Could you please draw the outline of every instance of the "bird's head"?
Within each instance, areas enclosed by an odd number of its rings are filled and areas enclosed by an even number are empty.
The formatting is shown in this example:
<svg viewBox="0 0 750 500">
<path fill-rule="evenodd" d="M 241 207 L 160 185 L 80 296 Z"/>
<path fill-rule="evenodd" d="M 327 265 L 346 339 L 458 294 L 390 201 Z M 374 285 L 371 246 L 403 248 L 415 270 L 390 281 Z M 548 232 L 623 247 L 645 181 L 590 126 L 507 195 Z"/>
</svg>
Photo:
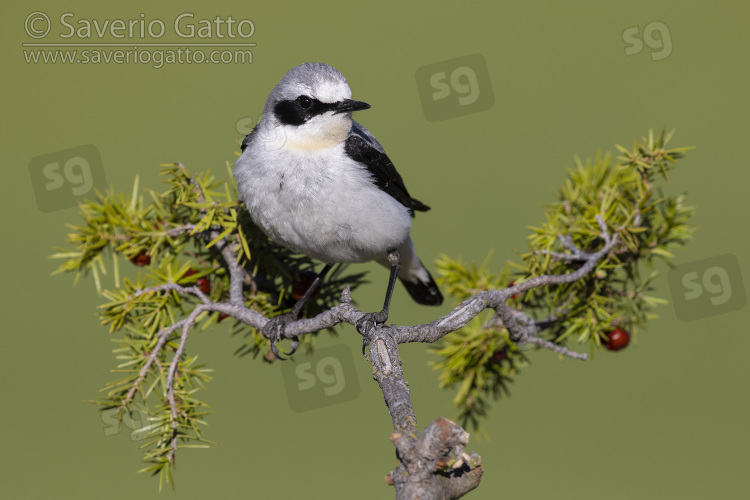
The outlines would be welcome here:
<svg viewBox="0 0 750 500">
<path fill-rule="evenodd" d="M 263 120 L 266 126 L 275 129 L 282 129 L 286 148 L 305 150 L 314 150 L 332 147 L 346 140 L 352 125 L 352 112 L 369 108 L 369 104 L 351 99 L 351 91 L 344 76 L 332 66 L 322 63 L 304 63 L 288 71 L 270 94 L 265 106 Z"/>
</svg>

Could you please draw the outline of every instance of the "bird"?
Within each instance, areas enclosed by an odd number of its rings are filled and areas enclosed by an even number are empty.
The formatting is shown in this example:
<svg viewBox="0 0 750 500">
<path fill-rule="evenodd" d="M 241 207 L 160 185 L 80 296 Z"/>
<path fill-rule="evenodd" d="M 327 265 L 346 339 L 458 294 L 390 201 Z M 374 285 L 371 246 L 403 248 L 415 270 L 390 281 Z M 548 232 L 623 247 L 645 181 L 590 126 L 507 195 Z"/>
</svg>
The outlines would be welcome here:
<svg viewBox="0 0 750 500">
<path fill-rule="evenodd" d="M 412 299 L 420 304 L 436 306 L 442 303 L 443 297 L 435 281 L 418 256 L 410 234 L 412 219 L 417 211 L 426 211 L 431 208 L 412 197 L 383 147 L 373 134 L 351 117 L 353 112 L 369 109 L 370 104 L 352 99 L 352 93 L 345 77 L 333 66 L 323 63 L 305 63 L 289 69 L 269 94 L 260 120 L 242 142 L 240 156 L 232 169 L 239 194 L 253 222 L 274 242 L 323 263 L 323 269 L 289 313 L 270 320 L 262 329 L 276 355 L 275 341 L 280 339 L 284 326 L 297 317 L 303 305 L 334 264 L 376 261 L 391 270 L 383 310 L 365 314 L 355 325 L 364 338 L 372 327 L 386 322 L 396 277 L 400 279 Z"/>
</svg>

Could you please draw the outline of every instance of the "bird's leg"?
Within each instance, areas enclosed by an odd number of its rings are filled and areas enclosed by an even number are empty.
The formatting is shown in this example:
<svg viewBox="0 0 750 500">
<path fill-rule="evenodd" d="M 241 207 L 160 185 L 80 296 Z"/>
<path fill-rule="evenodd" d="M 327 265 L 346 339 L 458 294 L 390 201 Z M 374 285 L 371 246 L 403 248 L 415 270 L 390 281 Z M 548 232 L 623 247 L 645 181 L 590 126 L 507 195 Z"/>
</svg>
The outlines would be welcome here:
<svg viewBox="0 0 750 500">
<path fill-rule="evenodd" d="M 295 304 L 292 308 L 289 313 L 277 316 L 269 320 L 263 327 L 261 333 L 271 341 L 271 349 L 274 355 L 281 360 L 285 359 L 275 343 L 282 340 L 286 325 L 298 319 L 300 313 L 305 303 L 315 291 L 322 283 L 323 279 L 333 266 L 327 263 L 320 273 L 313 281 L 299 300 Z M 292 338 L 291 351 L 285 355 L 292 355 L 297 349 L 299 345 L 298 338 Z"/>
<path fill-rule="evenodd" d="M 363 335 L 365 343 L 367 343 L 369 331 L 378 324 L 383 324 L 388 319 L 389 309 L 393 291 L 400 267 L 401 262 L 400 255 L 397 249 L 390 249 L 388 252 L 388 261 L 390 265 L 390 275 L 383 308 L 381 311 L 374 313 L 367 313 L 358 320 L 356 324 L 357 331 Z"/>
</svg>

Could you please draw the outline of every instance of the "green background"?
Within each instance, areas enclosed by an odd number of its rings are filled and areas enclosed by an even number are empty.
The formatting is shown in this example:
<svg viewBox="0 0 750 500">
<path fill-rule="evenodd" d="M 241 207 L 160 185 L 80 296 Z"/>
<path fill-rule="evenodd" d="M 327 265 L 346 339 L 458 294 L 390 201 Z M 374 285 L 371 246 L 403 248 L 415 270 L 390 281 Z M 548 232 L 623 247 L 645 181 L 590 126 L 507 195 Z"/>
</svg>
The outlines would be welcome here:
<svg viewBox="0 0 750 500">
<path fill-rule="evenodd" d="M 618 143 L 628 146 L 650 128 L 677 128 L 673 146 L 697 146 L 674 172 L 667 194 L 688 193 L 688 201 L 698 207 L 696 239 L 678 255 L 677 264 L 731 253 L 738 257 L 746 278 L 750 265 L 747 224 L 748 164 L 750 8 L 740 2 L 535 2 L 488 6 L 463 2 L 435 3 L 193 2 L 106 6 L 98 2 L 6 4 L 2 18 L 2 151 L 6 152 L 2 186 L 3 225 L 2 428 L 5 434 L 0 455 L 0 495 L 5 498 L 156 498 L 157 480 L 133 472 L 141 467 L 141 450 L 124 433 L 106 438 L 97 408 L 86 403 L 111 376 L 113 345 L 94 314 L 98 300 L 91 279 L 72 288 L 72 275 L 49 277 L 56 264 L 45 257 L 66 238 L 65 224 L 80 220 L 75 207 L 43 214 L 37 206 L 27 164 L 36 156 L 90 143 L 100 149 L 108 183 L 125 192 L 139 173 L 143 186 L 159 188 L 158 164 L 179 160 L 194 172 L 208 168 L 221 173 L 237 149 L 236 120 L 259 115 L 270 90 L 288 68 L 305 61 L 324 61 L 342 70 L 357 97 L 373 107 L 357 116 L 385 146 L 413 194 L 434 208 L 416 218 L 413 235 L 425 263 L 442 253 L 479 262 L 494 248 L 494 270 L 525 246 L 526 226 L 537 224 L 576 153 L 584 158 Z M 469 498 L 745 498 L 750 491 L 747 309 L 685 323 L 677 320 L 672 304 L 659 308 L 660 317 L 625 352 L 597 354 L 592 362 L 562 361 L 550 352 L 531 352 L 532 362 L 486 424 L 490 440 L 472 438 L 469 449 L 481 453 L 486 476 Z M 382 477 L 395 466 L 389 417 L 367 363 L 356 355 L 361 393 L 354 401 L 298 414 L 289 409 L 278 363 L 270 365 L 231 355 L 239 343 L 222 328 L 194 335 L 188 348 L 217 371 L 204 396 L 215 411 L 205 437 L 219 443 L 208 450 L 185 450 L 178 456 L 177 491 L 165 490 L 160 498 L 393 498 Z M 21 44 L 32 40 L 24 32 L 24 18 L 37 9 L 54 19 L 69 10 L 77 19 L 163 19 L 167 25 L 182 12 L 195 12 L 195 18 L 251 18 L 256 27 L 251 65 L 119 65 L 25 64 Z M 476 53 L 486 58 L 496 102 L 490 110 L 433 123 L 424 119 L 414 74 L 421 66 Z M 422 426 L 439 416 L 453 417 L 452 394 L 438 390 L 425 345 L 408 345 L 401 350 L 417 416 Z M 623 30 L 664 21 L 674 46 L 670 58 L 652 62 L 648 50 L 626 57 Z M 448 311 L 415 306 L 399 288 L 390 320 L 401 325 L 424 322 Z M 373 282 L 357 292 L 364 308 L 378 307 L 387 273 L 375 265 L 363 265 Z M 361 338 L 348 326 L 332 344 L 345 343 L 357 354 Z M 671 299 L 665 272 L 657 282 L 659 296 Z"/>
</svg>

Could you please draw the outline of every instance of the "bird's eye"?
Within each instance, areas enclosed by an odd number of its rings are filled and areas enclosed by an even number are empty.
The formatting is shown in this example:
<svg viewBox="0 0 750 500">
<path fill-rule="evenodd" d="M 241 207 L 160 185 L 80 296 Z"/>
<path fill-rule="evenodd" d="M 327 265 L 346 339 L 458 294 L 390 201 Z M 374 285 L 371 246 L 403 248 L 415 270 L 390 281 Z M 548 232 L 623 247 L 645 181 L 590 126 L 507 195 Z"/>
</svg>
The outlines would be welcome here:
<svg viewBox="0 0 750 500">
<path fill-rule="evenodd" d="M 299 105 L 303 108 L 309 108 L 312 104 L 312 99 L 304 95 L 301 95 L 296 99 Z"/>
</svg>

